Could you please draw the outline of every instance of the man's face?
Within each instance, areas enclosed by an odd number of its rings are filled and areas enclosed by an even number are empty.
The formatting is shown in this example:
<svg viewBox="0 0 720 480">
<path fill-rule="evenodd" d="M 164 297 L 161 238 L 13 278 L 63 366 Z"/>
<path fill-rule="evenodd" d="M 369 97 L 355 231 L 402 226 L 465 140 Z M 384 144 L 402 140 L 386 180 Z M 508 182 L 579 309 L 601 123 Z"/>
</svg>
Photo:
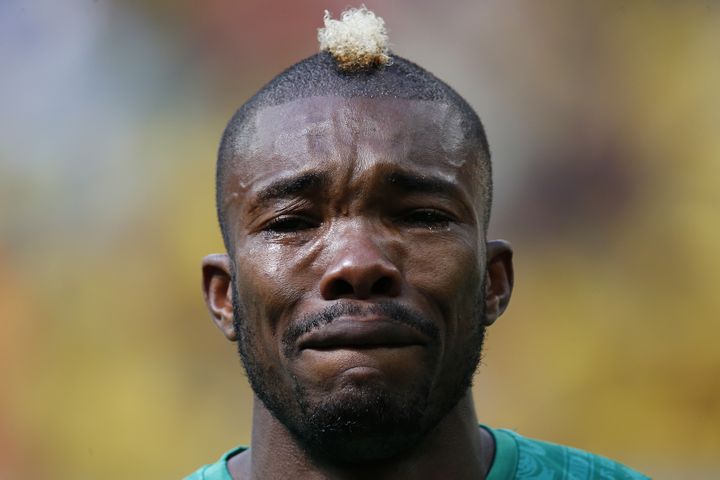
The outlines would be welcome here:
<svg viewBox="0 0 720 480">
<path fill-rule="evenodd" d="M 232 245 L 234 319 L 232 331 L 220 320 L 228 336 L 239 341 L 239 349 L 253 389 L 269 410 L 312 452 L 350 461 L 394 455 L 416 442 L 446 414 L 466 392 L 479 358 L 484 328 L 499 312 L 486 317 L 486 253 L 484 237 L 480 148 L 461 128 L 462 113 L 452 106 L 423 101 L 361 98 L 315 97 L 261 109 L 248 133 L 237 141 L 243 153 L 234 159 L 223 186 L 225 219 Z"/>
</svg>

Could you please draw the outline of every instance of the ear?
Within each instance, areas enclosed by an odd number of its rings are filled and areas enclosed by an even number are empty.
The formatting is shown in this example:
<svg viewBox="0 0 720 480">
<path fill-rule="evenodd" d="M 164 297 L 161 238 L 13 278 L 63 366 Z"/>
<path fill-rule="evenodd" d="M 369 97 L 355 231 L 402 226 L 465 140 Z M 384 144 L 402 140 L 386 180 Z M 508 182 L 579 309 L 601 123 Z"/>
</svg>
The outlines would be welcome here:
<svg viewBox="0 0 720 480">
<path fill-rule="evenodd" d="M 487 243 L 487 249 L 486 254 L 487 258 L 485 296 L 485 309 L 486 325 L 491 325 L 505 310 L 509 302 L 511 296 L 514 279 L 512 260 L 513 251 L 509 243 L 503 240 L 494 240 Z"/>
<path fill-rule="evenodd" d="M 233 291 L 231 279 L 230 258 L 225 254 L 212 254 L 203 258 L 202 262 L 203 284 L 203 291 L 204 299 L 214 322 L 229 340 L 236 341 L 237 337 L 233 322 Z"/>
</svg>

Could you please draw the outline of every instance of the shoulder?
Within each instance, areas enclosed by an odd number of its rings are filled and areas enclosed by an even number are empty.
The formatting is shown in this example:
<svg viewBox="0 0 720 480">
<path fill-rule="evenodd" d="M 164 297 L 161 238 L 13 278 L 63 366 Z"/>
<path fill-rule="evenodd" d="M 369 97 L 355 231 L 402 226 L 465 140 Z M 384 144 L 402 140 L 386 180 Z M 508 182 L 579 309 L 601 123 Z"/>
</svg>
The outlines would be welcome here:
<svg viewBox="0 0 720 480">
<path fill-rule="evenodd" d="M 502 456 L 511 459 L 514 465 L 507 465 L 506 470 L 514 470 L 514 475 L 505 476 L 505 478 L 527 479 L 629 480 L 646 480 L 648 477 L 622 464 L 604 457 L 574 448 L 524 437 L 510 430 L 501 429 L 492 431 L 496 439 L 497 450 L 496 461 Z"/>
<path fill-rule="evenodd" d="M 235 455 L 245 451 L 247 447 L 242 446 L 227 452 L 215 463 L 205 465 L 183 479 L 184 480 L 233 480 L 228 470 L 227 463 L 228 459 Z"/>
</svg>

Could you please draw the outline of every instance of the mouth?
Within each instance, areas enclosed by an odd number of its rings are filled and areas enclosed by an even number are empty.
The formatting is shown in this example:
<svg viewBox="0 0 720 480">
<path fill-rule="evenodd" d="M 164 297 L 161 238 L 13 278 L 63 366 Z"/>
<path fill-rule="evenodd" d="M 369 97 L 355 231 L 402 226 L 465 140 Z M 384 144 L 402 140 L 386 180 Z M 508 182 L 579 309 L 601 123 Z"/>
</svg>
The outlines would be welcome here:
<svg viewBox="0 0 720 480">
<path fill-rule="evenodd" d="M 321 328 L 307 333 L 300 337 L 298 344 L 299 350 L 322 350 L 320 351 L 347 349 L 359 350 L 389 348 L 402 348 L 414 346 L 425 346 L 429 343 L 430 339 L 420 332 L 410 327 L 385 318 L 377 317 L 350 317 L 344 316 Z"/>
</svg>

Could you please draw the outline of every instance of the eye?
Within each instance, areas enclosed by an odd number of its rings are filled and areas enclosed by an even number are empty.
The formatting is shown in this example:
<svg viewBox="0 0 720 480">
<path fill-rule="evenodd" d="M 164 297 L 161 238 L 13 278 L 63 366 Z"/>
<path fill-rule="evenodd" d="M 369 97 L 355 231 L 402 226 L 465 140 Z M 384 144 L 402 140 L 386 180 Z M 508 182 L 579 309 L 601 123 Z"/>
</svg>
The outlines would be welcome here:
<svg viewBox="0 0 720 480">
<path fill-rule="evenodd" d="M 417 209 L 409 212 L 401 217 L 401 222 L 411 227 L 420 227 L 432 229 L 440 229 L 447 228 L 454 219 L 449 215 L 441 211 L 434 209 Z"/>
<path fill-rule="evenodd" d="M 284 215 L 271 220 L 263 229 L 264 231 L 272 233 L 289 233 L 298 232 L 315 228 L 318 226 L 318 222 L 306 217 L 295 215 Z"/>
</svg>

